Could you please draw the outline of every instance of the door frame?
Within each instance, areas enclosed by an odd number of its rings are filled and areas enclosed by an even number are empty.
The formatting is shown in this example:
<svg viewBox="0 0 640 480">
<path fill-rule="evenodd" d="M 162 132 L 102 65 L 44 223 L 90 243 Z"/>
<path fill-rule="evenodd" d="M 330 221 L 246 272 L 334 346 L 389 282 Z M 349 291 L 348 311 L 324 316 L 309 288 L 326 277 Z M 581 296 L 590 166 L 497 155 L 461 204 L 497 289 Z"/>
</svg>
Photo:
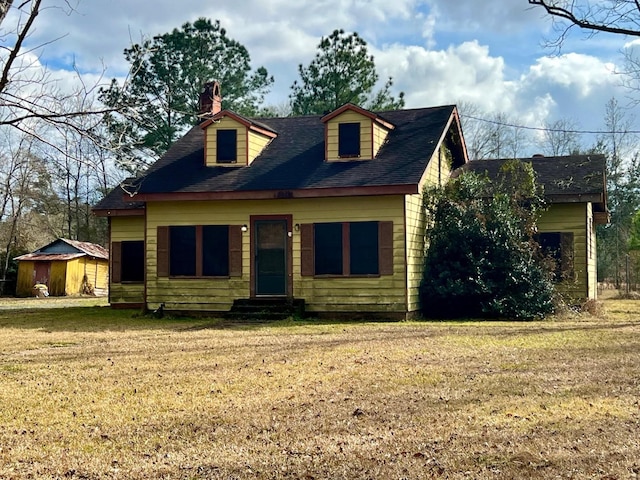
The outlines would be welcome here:
<svg viewBox="0 0 640 480">
<path fill-rule="evenodd" d="M 255 261 L 256 251 L 257 247 L 255 243 L 255 234 L 256 222 L 267 220 L 275 220 L 286 221 L 286 234 L 285 238 L 286 260 L 286 274 L 285 278 L 286 282 L 285 295 L 288 298 L 293 298 L 293 233 L 293 216 L 290 214 L 286 215 L 250 215 L 250 297 L 253 298 L 257 297 L 256 290 L 257 278 Z M 279 297 L 283 297 L 283 295 L 259 295 L 260 298 L 272 296 Z"/>
</svg>

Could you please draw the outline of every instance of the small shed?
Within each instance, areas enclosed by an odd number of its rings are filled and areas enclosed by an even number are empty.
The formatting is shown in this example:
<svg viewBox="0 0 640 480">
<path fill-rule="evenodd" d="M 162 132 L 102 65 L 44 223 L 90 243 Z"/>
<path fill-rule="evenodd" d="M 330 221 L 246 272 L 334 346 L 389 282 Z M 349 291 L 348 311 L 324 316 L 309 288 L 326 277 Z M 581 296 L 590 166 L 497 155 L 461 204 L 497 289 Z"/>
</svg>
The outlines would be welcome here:
<svg viewBox="0 0 640 480">
<path fill-rule="evenodd" d="M 59 238 L 53 242 L 33 252 L 15 258 L 18 263 L 18 272 L 16 290 L 16 296 L 33 296 L 35 284 L 46 285 L 49 295 L 58 296 L 86 294 L 101 295 L 106 295 L 108 291 L 108 270 L 109 258 L 108 251 L 102 246 L 87 242 Z"/>
</svg>

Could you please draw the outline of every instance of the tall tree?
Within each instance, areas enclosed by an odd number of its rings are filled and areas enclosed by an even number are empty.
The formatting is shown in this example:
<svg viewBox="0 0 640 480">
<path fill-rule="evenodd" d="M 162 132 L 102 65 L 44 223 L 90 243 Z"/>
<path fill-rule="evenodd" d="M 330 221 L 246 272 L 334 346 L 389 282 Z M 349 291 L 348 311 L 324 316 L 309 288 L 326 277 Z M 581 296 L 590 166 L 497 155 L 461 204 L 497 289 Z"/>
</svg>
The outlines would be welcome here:
<svg viewBox="0 0 640 480">
<path fill-rule="evenodd" d="M 521 156 L 530 142 L 529 136 L 523 128 L 516 125 L 518 121 L 501 112 L 495 113 L 483 112 L 477 104 L 462 101 L 458 103 L 461 115 L 466 145 L 471 159 L 501 158 L 516 158 Z"/>
<path fill-rule="evenodd" d="M 110 87 L 101 92 L 101 100 L 108 106 L 127 106 L 127 114 L 108 115 L 106 119 L 111 131 L 111 143 L 117 154 L 119 163 L 131 172 L 138 170 L 151 160 L 165 152 L 184 130 L 197 122 L 199 93 L 206 82 L 217 80 L 221 83 L 223 98 L 222 107 L 232 109 L 241 114 L 256 114 L 273 80 L 263 66 L 252 72 L 249 53 L 245 47 L 229 37 L 218 21 L 200 18 L 192 24 L 187 22 L 182 27 L 131 46 L 124 51 L 125 58 L 131 65 L 131 75 L 121 87 L 114 78 Z"/>
<path fill-rule="evenodd" d="M 31 233 L 36 233 L 36 229 L 23 225 L 25 215 L 34 208 L 35 199 L 38 194 L 38 181 L 46 166 L 36 154 L 36 142 L 33 136 L 23 134 L 18 136 L 13 131 L 11 136 L 6 133 L 0 139 L 0 194 L 0 239 L 2 264 L 0 266 L 0 277 L 6 281 L 10 271 L 12 254 L 23 253 L 20 249 L 24 244 L 24 234 L 27 229 Z M 40 235 L 39 242 L 42 242 L 42 231 L 37 231 Z"/>
<path fill-rule="evenodd" d="M 576 123 L 568 119 L 560 119 L 553 122 L 546 122 L 542 145 L 543 151 L 545 155 L 552 156 L 569 155 L 579 150 L 579 136 L 577 132 L 577 127 Z"/>
<path fill-rule="evenodd" d="M 622 274 L 627 255 L 633 215 L 640 207 L 640 168 L 639 147 L 636 136 L 629 132 L 633 121 L 615 99 L 611 99 L 607 104 L 605 110 L 605 128 L 608 133 L 601 135 L 595 150 L 606 155 L 607 161 L 607 182 L 608 204 L 611 214 L 611 221 L 609 225 L 599 227 L 598 236 L 598 269 L 601 277 L 614 278 L 616 285 L 620 284 L 622 280 Z"/>
<path fill-rule="evenodd" d="M 400 92 L 397 100 L 390 93 L 392 78 L 388 79 L 382 89 L 375 93 L 372 93 L 379 79 L 373 56 L 368 54 L 366 41 L 356 33 L 346 34 L 344 30 L 335 30 L 330 36 L 322 38 L 318 46 L 318 52 L 308 66 L 299 65 L 300 82 L 296 81 L 292 84 L 290 97 L 293 115 L 320 114 L 333 110 L 346 103 L 353 103 L 371 110 L 395 109 L 404 107 L 404 93 Z"/>
</svg>

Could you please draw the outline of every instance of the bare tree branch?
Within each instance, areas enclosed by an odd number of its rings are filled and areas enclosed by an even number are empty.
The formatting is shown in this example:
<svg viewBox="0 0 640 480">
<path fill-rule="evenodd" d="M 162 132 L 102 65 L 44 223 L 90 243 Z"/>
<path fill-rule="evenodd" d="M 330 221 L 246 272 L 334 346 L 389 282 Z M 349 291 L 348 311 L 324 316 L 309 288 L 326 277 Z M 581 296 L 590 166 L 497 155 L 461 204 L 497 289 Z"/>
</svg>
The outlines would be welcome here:
<svg viewBox="0 0 640 480">
<path fill-rule="evenodd" d="M 6 16 L 13 2 L 13 0 L 0 0 L 0 25 Z"/>
<path fill-rule="evenodd" d="M 530 5 L 540 6 L 552 17 L 569 21 L 569 26 L 561 35 L 562 40 L 567 29 L 573 26 L 594 32 L 605 32 L 633 36 L 640 36 L 640 0 L 608 0 L 604 1 L 576 0 L 571 1 L 563 0 L 528 0 Z"/>
<path fill-rule="evenodd" d="M 0 78 L 0 92 L 3 92 L 6 88 L 9 81 L 9 74 L 17 57 L 18 57 L 24 41 L 31 29 L 35 20 L 39 13 L 41 0 L 36 0 L 32 6 L 31 12 L 25 24 L 19 33 L 15 43 L 14 48 L 10 50 L 9 56 L 2 72 L 2 76 Z"/>
</svg>

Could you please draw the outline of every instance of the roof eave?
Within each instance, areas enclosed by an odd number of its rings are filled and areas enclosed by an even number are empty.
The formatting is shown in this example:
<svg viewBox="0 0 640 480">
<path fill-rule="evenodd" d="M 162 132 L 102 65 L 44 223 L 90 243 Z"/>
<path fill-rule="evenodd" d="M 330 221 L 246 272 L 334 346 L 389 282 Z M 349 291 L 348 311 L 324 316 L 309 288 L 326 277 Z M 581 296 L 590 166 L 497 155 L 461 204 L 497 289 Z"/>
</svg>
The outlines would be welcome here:
<svg viewBox="0 0 640 480">
<path fill-rule="evenodd" d="M 221 200 L 254 200 L 333 197 L 366 196 L 391 195 L 403 195 L 419 193 L 418 184 L 407 184 L 371 186 L 331 187 L 282 190 L 231 191 L 187 192 L 149 193 L 137 195 L 138 200 L 147 202 L 174 201 Z"/>
<path fill-rule="evenodd" d="M 92 209 L 94 215 L 100 217 L 118 217 L 141 216 L 145 216 L 145 209 L 143 208 L 119 209 L 116 208 L 112 209 Z"/>
<path fill-rule="evenodd" d="M 550 194 L 544 196 L 550 203 L 585 203 L 604 204 L 603 194 L 599 193 L 569 193 L 567 194 Z"/>
</svg>

